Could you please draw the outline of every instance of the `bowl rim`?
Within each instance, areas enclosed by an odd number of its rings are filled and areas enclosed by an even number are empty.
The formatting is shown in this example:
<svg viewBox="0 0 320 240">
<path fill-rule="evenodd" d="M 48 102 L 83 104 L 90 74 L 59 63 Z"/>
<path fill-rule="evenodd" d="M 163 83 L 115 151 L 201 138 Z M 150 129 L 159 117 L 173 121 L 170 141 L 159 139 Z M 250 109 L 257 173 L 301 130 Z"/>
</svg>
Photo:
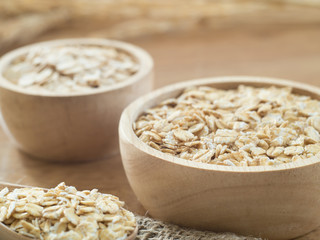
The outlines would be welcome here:
<svg viewBox="0 0 320 240">
<path fill-rule="evenodd" d="M 320 154 L 316 156 L 299 161 L 270 166 L 226 166 L 196 162 L 184 159 L 156 150 L 140 140 L 133 131 L 132 125 L 136 118 L 147 108 L 143 108 L 147 102 L 152 102 L 152 100 L 170 93 L 177 91 L 181 91 L 187 87 L 196 86 L 215 84 L 233 84 L 242 85 L 240 84 L 259 87 L 267 86 L 288 87 L 292 87 L 293 91 L 298 90 L 311 94 L 318 95 L 320 100 L 320 88 L 316 86 L 283 79 L 253 76 L 225 76 L 221 77 L 214 77 L 195 79 L 168 85 L 141 96 L 125 108 L 122 113 L 119 125 L 119 134 L 120 138 L 146 154 L 170 163 L 191 168 L 199 169 L 207 171 L 216 171 L 242 173 L 249 173 L 283 171 L 310 166 L 320 162 Z M 159 100 L 154 102 L 153 106 L 159 102 Z M 140 109 L 137 113 L 136 109 Z"/>
<path fill-rule="evenodd" d="M 142 48 L 126 42 L 116 40 L 99 38 L 68 38 L 66 39 L 61 39 L 38 42 L 21 47 L 8 52 L 0 58 L 0 87 L 14 92 L 32 96 L 55 97 L 66 97 L 85 96 L 99 94 L 121 89 L 133 84 L 144 78 L 153 71 L 154 62 L 150 54 Z M 119 83 L 113 84 L 105 88 L 97 89 L 93 91 L 73 92 L 68 93 L 48 92 L 36 92 L 25 89 L 13 83 L 3 75 L 9 64 L 16 58 L 28 52 L 32 47 L 41 47 L 46 46 L 50 47 L 68 45 L 73 45 L 71 44 L 98 45 L 109 47 L 114 47 L 122 50 L 133 56 L 138 62 L 140 70 L 125 80 Z"/>
</svg>

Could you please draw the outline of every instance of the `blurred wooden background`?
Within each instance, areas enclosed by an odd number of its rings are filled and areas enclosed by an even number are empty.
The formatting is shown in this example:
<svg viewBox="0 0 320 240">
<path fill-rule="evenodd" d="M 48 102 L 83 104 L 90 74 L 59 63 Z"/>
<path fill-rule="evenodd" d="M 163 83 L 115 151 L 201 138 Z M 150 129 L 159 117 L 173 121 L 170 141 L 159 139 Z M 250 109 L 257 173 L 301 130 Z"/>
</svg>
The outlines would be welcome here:
<svg viewBox="0 0 320 240">
<path fill-rule="evenodd" d="M 261 75 L 288 78 L 313 83 L 319 81 L 320 65 L 319 53 L 320 37 L 320 0 L 162 0 L 53 0 L 49 1 L 37 0 L 2 0 L 0 4 L 0 55 L 18 46 L 44 40 L 72 37 L 98 37 L 125 40 L 146 48 L 152 55 L 156 61 L 156 75 L 158 79 L 163 79 L 156 82 L 156 86 L 162 86 L 166 82 L 174 82 L 199 77 L 240 74 L 245 75 Z"/>
<path fill-rule="evenodd" d="M 40 0 L 2 0 L 0 4 L 0 49 L 2 53 L 14 47 L 34 41 L 50 32 L 52 37 L 81 36 L 104 37 L 122 39 L 128 39 L 167 34 L 176 34 L 194 31 L 210 31 L 221 29 L 237 28 L 240 26 L 259 27 L 267 25 L 295 25 L 320 23 L 320 0 L 314 0 L 195 0 L 67 0 L 50 0 L 46 1 Z"/>
<path fill-rule="evenodd" d="M 320 0 L 146 0 L 54 0 L 50 1 L 36 0 L 0 0 L 0 55 L 19 46 L 35 42 L 59 38 L 86 37 L 98 37 L 124 40 L 145 48 L 155 60 L 155 88 L 180 81 L 203 77 L 227 75 L 254 75 L 284 78 L 312 84 L 320 87 Z M 62 180 L 81 189 L 98 188 L 102 191 L 117 195 L 127 203 L 130 210 L 144 215 L 147 209 L 143 209 L 135 197 L 126 179 L 119 155 L 105 161 L 67 165 L 42 162 L 20 153 L 8 140 L 0 129 L 0 180 L 43 187 L 52 187 Z M 299 239 L 320 239 L 320 229 Z"/>
</svg>

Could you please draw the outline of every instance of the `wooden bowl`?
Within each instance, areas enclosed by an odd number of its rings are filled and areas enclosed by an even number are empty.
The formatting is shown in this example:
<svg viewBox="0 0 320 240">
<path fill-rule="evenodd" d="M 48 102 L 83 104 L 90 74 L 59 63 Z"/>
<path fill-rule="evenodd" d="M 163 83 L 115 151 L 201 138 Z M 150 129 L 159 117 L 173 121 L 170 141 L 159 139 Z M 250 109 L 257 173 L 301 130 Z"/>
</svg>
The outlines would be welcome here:
<svg viewBox="0 0 320 240">
<path fill-rule="evenodd" d="M 152 217 L 180 225 L 194 228 L 224 232 L 228 231 L 246 235 L 250 235 L 273 239 L 287 239 L 300 236 L 311 231 L 320 225 L 320 159 L 315 157 L 300 161 L 274 166 L 235 167 L 212 165 L 185 160 L 153 149 L 139 139 L 135 134 L 132 128 L 132 124 L 143 111 L 155 105 L 166 99 L 178 96 L 184 88 L 197 85 L 204 85 L 224 89 L 234 89 L 240 84 L 258 87 L 277 86 L 291 86 L 294 93 L 308 95 L 316 99 L 320 99 L 320 89 L 316 87 L 285 80 L 255 77 L 218 77 L 174 84 L 152 92 L 138 99 L 128 106 L 122 114 L 119 126 L 120 146 L 124 167 L 131 186 L 139 200 Z"/>
<path fill-rule="evenodd" d="M 0 106 L 2 115 L 1 124 L 7 134 L 21 150 L 38 158 L 55 161 L 86 161 L 104 158 L 119 152 L 118 141 L 118 124 L 122 110 L 137 97 L 152 90 L 153 80 L 153 60 L 147 52 L 133 45 L 118 41 L 99 39 L 68 39 L 66 40 L 57 40 L 35 44 L 20 48 L 4 55 L 0 61 Z M 9 64 L 17 57 L 28 52 L 31 47 L 38 46 L 60 46 L 73 44 L 91 44 L 101 46 L 111 46 L 127 52 L 137 59 L 140 66 L 139 71 L 123 82 L 112 85 L 107 88 L 96 90 L 92 92 L 63 94 L 59 93 L 31 93 L 6 79 L 3 74 Z"/>
</svg>

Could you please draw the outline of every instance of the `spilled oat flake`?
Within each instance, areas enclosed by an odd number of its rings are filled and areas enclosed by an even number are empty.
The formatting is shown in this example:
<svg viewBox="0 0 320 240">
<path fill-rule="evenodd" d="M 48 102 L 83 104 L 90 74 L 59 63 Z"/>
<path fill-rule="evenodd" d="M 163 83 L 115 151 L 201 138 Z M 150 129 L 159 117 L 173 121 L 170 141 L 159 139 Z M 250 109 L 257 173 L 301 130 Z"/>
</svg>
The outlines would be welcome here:
<svg viewBox="0 0 320 240">
<path fill-rule="evenodd" d="M 307 96 L 293 94 L 291 88 L 279 88 L 275 87 L 263 88 L 255 88 L 247 86 L 240 86 L 234 90 L 224 90 L 202 86 L 186 88 L 181 95 L 175 98 L 167 99 L 157 106 L 147 110 L 141 115 L 133 125 L 134 132 L 143 142 L 160 151 L 185 159 L 198 162 L 230 166 L 245 166 L 276 165 L 295 161 L 312 157 L 320 154 L 320 102 Z"/>
</svg>

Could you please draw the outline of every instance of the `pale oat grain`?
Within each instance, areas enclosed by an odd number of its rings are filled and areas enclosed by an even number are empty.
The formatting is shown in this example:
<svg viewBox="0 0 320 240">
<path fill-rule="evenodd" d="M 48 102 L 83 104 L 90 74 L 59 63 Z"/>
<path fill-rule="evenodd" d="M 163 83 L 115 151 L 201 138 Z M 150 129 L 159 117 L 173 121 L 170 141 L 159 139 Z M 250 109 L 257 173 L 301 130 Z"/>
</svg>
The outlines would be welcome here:
<svg viewBox="0 0 320 240">
<path fill-rule="evenodd" d="M 128 53 L 120 49 L 96 45 L 82 44 L 72 45 L 49 47 L 34 47 L 29 50 L 27 54 L 21 56 L 13 60 L 4 74 L 7 79 L 16 84 L 22 88 L 35 92 L 48 92 L 63 93 L 89 91 L 93 91 L 96 89 L 106 88 L 114 84 L 122 82 L 129 78 L 138 71 L 139 66 L 135 58 Z"/>
<path fill-rule="evenodd" d="M 224 90 L 201 86 L 186 88 L 180 96 L 166 100 L 142 114 L 133 125 L 133 129 L 138 137 L 150 146 L 160 151 L 188 160 L 212 164 L 231 166 L 246 166 L 275 165 L 304 159 L 314 156 L 320 156 L 320 102 L 309 97 L 291 93 L 293 89 L 272 87 L 266 88 L 257 88 L 246 86 L 240 86 L 234 90 Z"/>
<path fill-rule="evenodd" d="M 117 197 L 107 194 L 99 193 L 96 189 L 89 191 L 78 191 L 73 187 L 69 187 L 62 183 L 53 189 L 45 190 L 38 188 L 26 188 L 16 189 L 10 192 L 8 188 L 5 188 L 0 191 L 0 220 L 10 228 L 18 233 L 31 238 L 45 240 L 85 240 L 114 239 L 123 240 L 133 232 L 136 226 L 135 218 L 133 214 L 123 208 L 124 204 Z"/>
</svg>

